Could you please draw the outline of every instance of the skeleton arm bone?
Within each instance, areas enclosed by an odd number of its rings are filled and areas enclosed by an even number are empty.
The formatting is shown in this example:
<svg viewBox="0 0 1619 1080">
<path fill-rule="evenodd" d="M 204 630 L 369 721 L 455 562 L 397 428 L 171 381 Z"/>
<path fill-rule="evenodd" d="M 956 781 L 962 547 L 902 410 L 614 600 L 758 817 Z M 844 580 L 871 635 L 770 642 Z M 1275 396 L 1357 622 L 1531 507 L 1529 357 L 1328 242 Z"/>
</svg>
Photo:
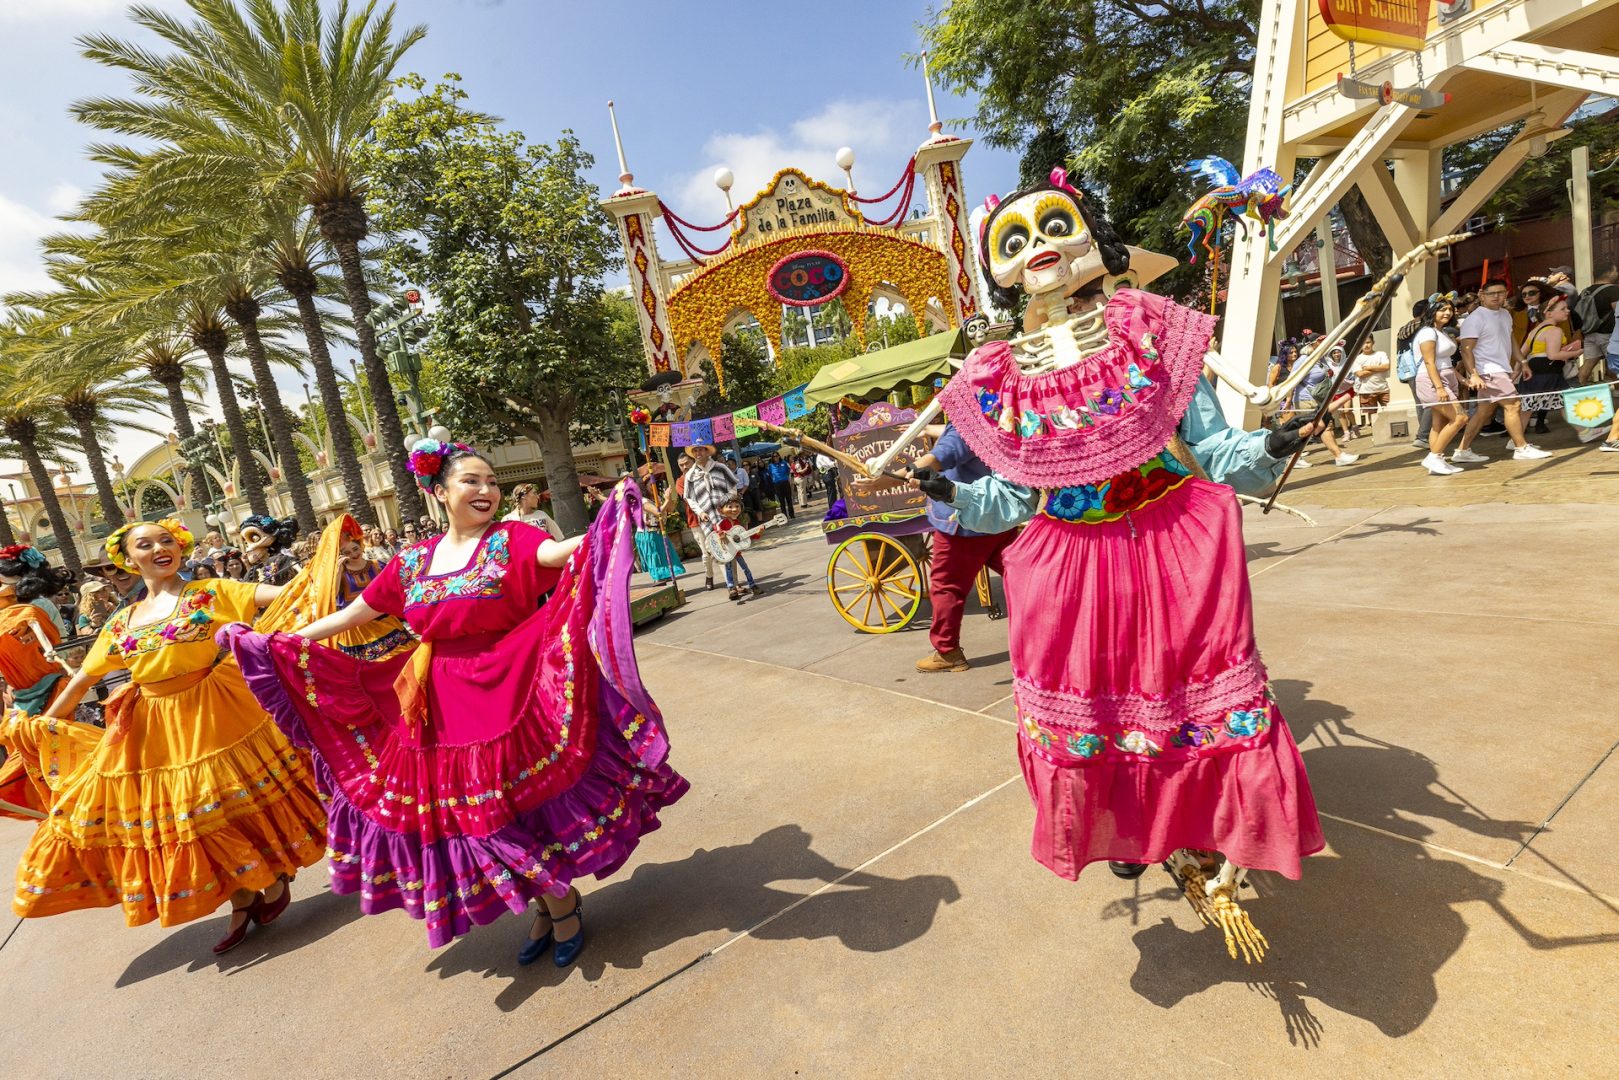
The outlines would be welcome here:
<svg viewBox="0 0 1619 1080">
<path fill-rule="evenodd" d="M 1272 387 L 1258 387 L 1228 365 L 1212 349 L 1204 358 L 1205 365 L 1222 381 L 1233 387 L 1254 405 L 1268 412 L 1273 411 L 1292 398 L 1294 391 L 1333 345 L 1375 310 L 1384 290 L 1394 286 L 1410 267 L 1436 255 L 1442 250 L 1469 237 L 1470 232 L 1443 236 L 1424 242 L 1401 256 L 1384 276 L 1358 300 L 1345 319 L 1320 339 L 1313 351 L 1296 359 L 1289 375 Z"/>
</svg>

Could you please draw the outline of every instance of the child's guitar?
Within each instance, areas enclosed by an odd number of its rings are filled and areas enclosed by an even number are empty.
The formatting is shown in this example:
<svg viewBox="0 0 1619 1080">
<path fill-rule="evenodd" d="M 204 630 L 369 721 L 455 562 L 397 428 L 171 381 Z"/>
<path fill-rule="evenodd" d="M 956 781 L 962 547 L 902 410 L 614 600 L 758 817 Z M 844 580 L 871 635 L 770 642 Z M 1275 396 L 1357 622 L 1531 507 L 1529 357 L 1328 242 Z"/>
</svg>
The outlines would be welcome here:
<svg viewBox="0 0 1619 1080">
<path fill-rule="evenodd" d="M 788 520 L 784 514 L 778 513 L 775 517 L 764 523 L 751 529 L 745 529 L 732 521 L 729 528 L 705 526 L 702 532 L 704 546 L 713 560 L 722 564 L 732 562 L 737 555 L 751 547 L 752 541 L 767 528 L 783 525 Z"/>
</svg>

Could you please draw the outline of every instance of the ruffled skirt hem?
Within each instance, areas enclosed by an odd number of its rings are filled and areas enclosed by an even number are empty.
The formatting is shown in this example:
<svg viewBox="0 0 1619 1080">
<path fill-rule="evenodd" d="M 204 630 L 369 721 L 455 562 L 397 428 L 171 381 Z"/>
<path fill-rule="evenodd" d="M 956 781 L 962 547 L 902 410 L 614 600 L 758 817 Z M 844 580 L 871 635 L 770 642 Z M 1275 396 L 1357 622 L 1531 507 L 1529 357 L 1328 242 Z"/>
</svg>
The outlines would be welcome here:
<svg viewBox="0 0 1619 1080">
<path fill-rule="evenodd" d="M 1078 764 L 1061 764 L 1020 733 L 1018 758 L 1037 814 L 1031 851 L 1036 860 L 1061 877 L 1074 881 L 1085 866 L 1101 860 L 1154 864 L 1181 848 L 1219 851 L 1241 867 L 1278 872 L 1291 880 L 1301 877 L 1301 860 L 1324 849 L 1325 842 L 1301 757 L 1286 724 L 1277 715 L 1267 734 L 1243 749 L 1178 760 L 1156 760 L 1141 756 L 1112 754 Z"/>
</svg>

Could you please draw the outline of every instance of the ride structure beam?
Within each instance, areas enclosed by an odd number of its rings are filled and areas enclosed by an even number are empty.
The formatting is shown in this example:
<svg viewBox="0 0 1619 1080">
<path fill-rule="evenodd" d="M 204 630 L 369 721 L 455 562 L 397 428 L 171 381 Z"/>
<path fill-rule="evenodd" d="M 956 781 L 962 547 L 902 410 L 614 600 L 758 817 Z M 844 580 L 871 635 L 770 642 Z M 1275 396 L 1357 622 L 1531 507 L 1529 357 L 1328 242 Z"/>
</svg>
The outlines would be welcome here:
<svg viewBox="0 0 1619 1080">
<path fill-rule="evenodd" d="M 1591 94 L 1619 97 L 1619 58 L 1601 54 L 1553 48 L 1527 42 L 1514 42 L 1468 59 L 1463 65 L 1469 69 L 1497 74 L 1584 91 Z"/>
<path fill-rule="evenodd" d="M 1615 5 L 1619 0 L 1497 0 L 1430 34 L 1420 54 L 1422 72 L 1431 78 L 1467 65 L 1470 60 L 1519 43 L 1522 38 L 1549 32 Z M 1327 85 L 1291 101 L 1284 110 L 1286 140 L 1297 145 L 1328 134 L 1377 107 L 1374 101 L 1347 99 L 1332 85 Z M 1419 83 L 1418 52 L 1399 52 L 1381 57 L 1359 69 L 1356 74 L 1361 81 L 1407 86 Z"/>
</svg>

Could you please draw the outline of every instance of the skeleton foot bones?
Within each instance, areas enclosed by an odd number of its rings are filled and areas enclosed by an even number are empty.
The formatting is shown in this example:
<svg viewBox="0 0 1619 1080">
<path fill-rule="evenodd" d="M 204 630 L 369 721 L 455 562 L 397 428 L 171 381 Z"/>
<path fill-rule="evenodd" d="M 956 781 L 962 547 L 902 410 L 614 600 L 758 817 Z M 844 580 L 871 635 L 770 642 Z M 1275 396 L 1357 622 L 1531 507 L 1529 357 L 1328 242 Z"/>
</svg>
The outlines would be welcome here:
<svg viewBox="0 0 1619 1080">
<path fill-rule="evenodd" d="M 1205 924 L 1222 930 L 1229 957 L 1236 959 L 1240 950 L 1244 963 L 1262 963 L 1269 943 L 1235 898 L 1247 872 L 1226 859 L 1211 882 L 1195 853 L 1181 849 L 1173 853 L 1165 864 L 1194 910 Z"/>
</svg>

